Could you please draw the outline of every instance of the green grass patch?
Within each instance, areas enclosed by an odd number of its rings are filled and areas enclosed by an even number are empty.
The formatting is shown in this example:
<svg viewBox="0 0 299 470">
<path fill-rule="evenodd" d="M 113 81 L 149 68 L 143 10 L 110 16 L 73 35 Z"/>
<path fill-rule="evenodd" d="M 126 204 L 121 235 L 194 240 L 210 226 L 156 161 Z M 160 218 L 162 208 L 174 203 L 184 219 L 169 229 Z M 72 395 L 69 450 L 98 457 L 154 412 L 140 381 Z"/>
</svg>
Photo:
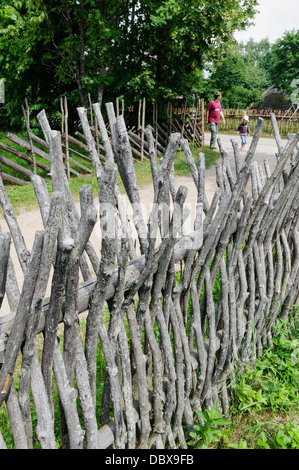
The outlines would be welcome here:
<svg viewBox="0 0 299 470">
<path fill-rule="evenodd" d="M 273 340 L 273 347 L 266 349 L 261 357 L 256 361 L 255 365 L 248 366 L 241 374 L 235 373 L 230 389 L 234 398 L 230 406 L 229 417 L 225 417 L 218 411 L 215 403 L 213 409 L 196 412 L 202 420 L 200 424 L 196 424 L 190 434 L 189 446 L 197 448 L 226 449 L 299 449 L 299 375 L 298 364 L 299 356 L 298 307 L 294 307 L 294 317 L 282 322 L 277 322 L 276 335 Z"/>
<path fill-rule="evenodd" d="M 236 399 L 234 404 L 233 411 L 243 411 L 250 408 L 256 411 L 268 409 L 275 411 L 281 411 L 286 412 L 296 406 L 299 412 L 299 371 L 298 367 L 299 355 L 299 343 L 298 320 L 296 320 L 294 325 L 290 325 L 287 321 L 278 323 L 276 327 L 277 335 L 273 339 L 273 347 L 266 349 L 261 358 L 257 360 L 255 368 L 249 367 L 242 374 L 238 379 L 237 383 L 231 385 L 234 387 Z M 299 307 L 297 307 L 297 316 L 299 311 Z"/>
<path fill-rule="evenodd" d="M 189 146 L 195 161 L 197 167 L 198 161 L 198 155 L 201 151 L 205 156 L 205 168 L 208 169 L 213 165 L 215 165 L 220 157 L 219 152 L 212 149 L 211 150 L 209 146 L 205 146 L 204 149 L 199 149 L 196 144 L 189 143 Z M 174 162 L 174 166 L 175 174 L 179 176 L 180 175 L 190 175 L 190 169 L 187 163 L 183 150 L 179 148 L 176 156 Z"/>
<path fill-rule="evenodd" d="M 276 326 L 276 335 L 273 339 L 273 347 L 267 348 L 256 362 L 255 366 L 247 367 L 231 386 L 234 391 L 234 399 L 230 411 L 232 419 L 232 431 L 226 439 L 226 446 L 235 448 L 268 449 L 299 449 L 299 371 L 298 367 L 299 355 L 299 323 L 298 318 L 299 306 L 293 308 L 293 317 L 283 322 L 279 321 Z"/>
</svg>

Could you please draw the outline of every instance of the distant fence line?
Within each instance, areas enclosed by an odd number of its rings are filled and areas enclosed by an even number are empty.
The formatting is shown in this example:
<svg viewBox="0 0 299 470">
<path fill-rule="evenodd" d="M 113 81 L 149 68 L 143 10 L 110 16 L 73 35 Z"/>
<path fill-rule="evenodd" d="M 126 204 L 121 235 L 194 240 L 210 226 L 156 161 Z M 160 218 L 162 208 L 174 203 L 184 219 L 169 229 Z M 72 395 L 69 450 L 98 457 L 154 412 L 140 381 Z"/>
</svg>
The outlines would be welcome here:
<svg viewBox="0 0 299 470">
<path fill-rule="evenodd" d="M 281 137 L 286 138 L 289 133 L 295 133 L 299 131 L 299 111 L 289 113 L 285 110 L 252 109 L 245 110 L 243 109 L 235 109 L 227 108 L 223 110 L 226 122 L 226 126 L 221 123 L 220 122 L 222 134 L 227 132 L 232 133 L 236 132 L 239 124 L 245 114 L 249 116 L 250 129 L 254 129 L 257 123 L 259 117 L 264 119 L 264 123 L 262 131 L 262 136 L 274 136 L 273 126 L 272 125 L 270 119 L 271 114 L 274 114 L 276 118 L 278 127 Z M 209 128 L 206 124 L 205 131 L 209 131 Z"/>
<path fill-rule="evenodd" d="M 246 115 L 254 117 L 270 118 L 271 114 L 275 115 L 276 119 L 283 119 L 287 120 L 291 118 L 295 119 L 299 119 L 299 110 L 294 112 L 293 110 L 289 110 L 261 109 L 257 109 L 253 108 L 245 110 L 244 109 L 240 109 L 225 108 L 223 111 L 225 115 L 230 117 L 237 116 L 241 116 Z"/>
</svg>

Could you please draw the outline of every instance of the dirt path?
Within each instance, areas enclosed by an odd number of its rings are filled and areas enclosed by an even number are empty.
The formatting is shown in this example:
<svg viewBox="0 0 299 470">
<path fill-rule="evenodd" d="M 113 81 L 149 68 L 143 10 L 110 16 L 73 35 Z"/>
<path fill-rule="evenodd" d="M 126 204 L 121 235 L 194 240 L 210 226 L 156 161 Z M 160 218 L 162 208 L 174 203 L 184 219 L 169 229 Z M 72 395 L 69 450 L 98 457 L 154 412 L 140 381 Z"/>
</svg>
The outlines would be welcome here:
<svg viewBox="0 0 299 470">
<path fill-rule="evenodd" d="M 17 216 L 18 223 L 21 229 L 27 250 L 31 251 L 33 244 L 36 231 L 43 230 L 43 226 L 39 208 L 29 211 L 25 211 Z M 188 194 L 186 202 L 186 206 L 190 209 L 190 216 L 185 225 L 185 233 L 190 233 L 193 229 L 193 224 L 196 207 L 197 192 L 191 176 L 181 176 L 176 178 L 176 182 L 178 186 L 182 185 L 188 187 Z M 260 139 L 256 155 L 256 159 L 259 164 L 263 164 L 263 160 L 267 158 L 272 170 L 275 165 L 275 155 L 277 148 L 274 139 Z M 152 184 L 141 187 L 140 192 L 141 203 L 143 204 L 143 211 L 145 215 L 145 220 L 147 220 L 153 198 L 153 189 Z M 211 201 L 215 191 L 216 186 L 215 179 L 215 166 L 206 171 L 205 185 L 205 189 L 209 202 Z M 234 169 L 234 159 L 230 139 L 235 138 L 238 142 L 238 136 L 221 135 L 221 139 L 228 154 L 232 169 Z M 23 276 L 13 244 L 11 245 L 11 255 L 14 265 L 19 286 L 23 285 Z M 98 221 L 92 233 L 91 241 L 96 251 L 100 252 L 100 226 Z M 10 312 L 6 297 L 5 296 L 0 313 L 0 317 Z M 9 231 L 2 214 L 0 214 L 0 226 L 3 232 Z M 130 218 L 130 207 L 126 198 L 126 207 Z M 208 145 L 210 135 L 206 134 L 206 142 Z M 247 152 L 242 152 L 242 158 L 245 158 Z M 79 202 L 77 206 L 79 213 Z M 47 296 L 51 290 L 49 288 Z"/>
</svg>

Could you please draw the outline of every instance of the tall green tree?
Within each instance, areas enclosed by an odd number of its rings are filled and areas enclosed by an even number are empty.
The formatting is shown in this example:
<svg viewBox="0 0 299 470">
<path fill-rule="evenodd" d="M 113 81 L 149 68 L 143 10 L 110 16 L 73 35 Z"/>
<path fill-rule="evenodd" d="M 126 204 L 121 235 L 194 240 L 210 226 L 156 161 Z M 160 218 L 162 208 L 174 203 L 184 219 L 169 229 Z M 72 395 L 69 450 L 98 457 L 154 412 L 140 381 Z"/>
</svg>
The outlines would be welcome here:
<svg viewBox="0 0 299 470">
<path fill-rule="evenodd" d="M 257 104 L 263 101 L 262 94 L 271 84 L 263 66 L 263 51 L 269 49 L 270 45 L 268 41 L 262 41 L 256 44 L 252 39 L 246 43 L 236 44 L 230 47 L 219 62 L 210 68 L 210 76 L 206 79 L 205 92 L 204 94 L 207 101 L 212 98 L 215 90 L 219 89 L 223 94 L 221 102 L 224 107 L 231 108 L 246 108 L 252 104 Z"/>
<path fill-rule="evenodd" d="M 241 42 L 238 44 L 239 50 L 246 59 L 247 62 L 252 63 L 256 66 L 264 67 L 264 61 L 265 55 L 269 52 L 271 48 L 271 44 L 268 38 L 263 39 L 257 42 L 253 41 L 255 40 L 251 38 L 246 42 Z"/>
<path fill-rule="evenodd" d="M 141 40 L 136 43 L 137 49 L 133 48 L 134 52 L 130 57 L 128 67 L 134 66 L 136 72 L 131 74 L 132 78 L 128 83 L 130 88 L 134 88 L 138 96 L 144 87 L 152 91 L 153 99 L 171 98 L 177 95 L 188 96 L 197 89 L 198 71 L 202 69 L 205 60 L 215 60 L 233 39 L 233 34 L 236 29 L 245 28 L 249 21 L 255 13 L 254 8 L 257 2 L 245 1 L 230 1 L 216 0 L 212 1 L 196 0 L 177 0 L 155 1 L 139 1 L 140 7 L 135 26 Z"/>
<path fill-rule="evenodd" d="M 295 31 L 286 32 L 283 37 L 277 40 L 266 55 L 264 59 L 264 66 L 267 70 L 267 72 L 271 81 L 286 94 L 290 94 L 294 89 L 292 86 L 292 82 L 299 79 L 299 30 Z"/>
<path fill-rule="evenodd" d="M 88 105 L 88 92 L 94 100 L 101 100 L 104 91 L 107 100 L 124 94 L 127 101 L 133 101 L 143 95 L 150 100 L 163 100 L 179 95 L 190 96 L 198 87 L 199 75 L 205 61 L 217 59 L 233 39 L 233 33 L 237 30 L 246 28 L 254 16 L 258 0 L 50 0 L 0 0 L 0 71 L 7 83 L 7 98 L 10 102 L 10 114 L 15 113 L 17 101 L 22 102 L 26 95 L 35 103 L 53 103 L 63 93 L 67 93 L 74 104 Z"/>
</svg>

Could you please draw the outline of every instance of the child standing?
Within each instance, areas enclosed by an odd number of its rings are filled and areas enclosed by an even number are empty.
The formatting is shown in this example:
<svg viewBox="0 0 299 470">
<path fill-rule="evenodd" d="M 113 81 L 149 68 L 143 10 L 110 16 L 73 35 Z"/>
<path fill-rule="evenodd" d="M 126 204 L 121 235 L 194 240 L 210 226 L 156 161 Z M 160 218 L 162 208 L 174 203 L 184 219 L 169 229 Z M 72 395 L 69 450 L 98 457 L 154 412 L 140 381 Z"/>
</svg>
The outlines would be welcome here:
<svg viewBox="0 0 299 470">
<path fill-rule="evenodd" d="M 250 135 L 250 131 L 248 121 L 249 123 L 249 117 L 246 115 L 244 115 L 242 121 L 237 130 L 240 135 L 241 139 L 241 150 L 244 150 L 245 146 L 247 142 L 247 134 L 248 136 Z"/>
</svg>

